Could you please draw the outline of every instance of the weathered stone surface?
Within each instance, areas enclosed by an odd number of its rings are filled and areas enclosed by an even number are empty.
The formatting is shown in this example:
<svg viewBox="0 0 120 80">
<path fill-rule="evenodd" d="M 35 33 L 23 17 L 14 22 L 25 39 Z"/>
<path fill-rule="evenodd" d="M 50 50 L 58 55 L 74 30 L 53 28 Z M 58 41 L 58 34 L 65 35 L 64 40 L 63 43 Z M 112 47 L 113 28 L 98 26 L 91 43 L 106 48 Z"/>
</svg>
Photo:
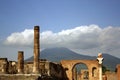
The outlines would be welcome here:
<svg viewBox="0 0 120 80">
<path fill-rule="evenodd" d="M 106 79 L 109 80 L 118 80 L 117 77 L 116 73 L 114 72 L 106 72 L 105 75 L 106 75 Z"/>
<path fill-rule="evenodd" d="M 0 58 L 0 72 L 1 74 L 5 74 L 8 73 L 8 68 L 7 70 L 8 63 L 7 58 Z"/>
<path fill-rule="evenodd" d="M 118 64 L 117 67 L 117 76 L 118 80 L 120 80 L 120 64 Z"/>
<path fill-rule="evenodd" d="M 18 51 L 18 72 L 19 74 L 24 73 L 24 55 L 23 51 Z"/>
<path fill-rule="evenodd" d="M 34 58 L 33 69 L 33 73 L 39 73 L 39 53 L 40 55 L 39 46 L 39 26 L 35 26 L 34 29 Z"/>
<path fill-rule="evenodd" d="M 14 74 L 10 75 L 12 74 L 6 74 L 4 75 L 0 75 L 0 80 L 41 80 L 39 79 L 40 75 L 25 74 L 21 75 Z"/>
<path fill-rule="evenodd" d="M 89 76 L 89 80 L 99 80 L 99 71 L 98 66 L 99 68 L 98 61 L 96 60 L 62 60 L 61 63 L 64 69 L 66 69 L 66 74 L 69 80 L 72 80 L 73 78 L 72 71 L 73 73 L 73 67 L 77 64 L 81 63 L 86 64 L 86 65 L 88 68 Z M 97 77 L 91 76 L 94 74 L 92 73 L 93 71 L 92 72 L 93 68 L 96 68 L 96 74 L 95 72 L 96 76 Z"/>
</svg>

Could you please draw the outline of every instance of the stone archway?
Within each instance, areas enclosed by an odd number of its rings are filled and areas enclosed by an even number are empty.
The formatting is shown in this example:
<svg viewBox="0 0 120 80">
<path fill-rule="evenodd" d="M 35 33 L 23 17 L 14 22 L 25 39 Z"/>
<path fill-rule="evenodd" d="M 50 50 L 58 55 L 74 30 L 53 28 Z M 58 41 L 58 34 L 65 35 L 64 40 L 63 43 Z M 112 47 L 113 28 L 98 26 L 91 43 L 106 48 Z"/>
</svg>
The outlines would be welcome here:
<svg viewBox="0 0 120 80">
<path fill-rule="evenodd" d="M 88 66 L 87 68 L 86 64 L 79 62 L 81 63 L 78 63 L 73 66 L 72 73 L 72 80 L 89 80 L 89 75 Z"/>
<path fill-rule="evenodd" d="M 99 80 L 99 75 L 98 77 L 99 73 L 99 65 L 97 60 L 62 60 L 61 63 L 63 67 L 66 71 L 66 74 L 68 78 L 68 80 L 72 80 L 73 78 L 72 74 L 73 76 L 72 71 L 72 70 L 75 65 L 79 63 L 81 63 L 85 64 L 88 68 L 89 76 L 89 80 Z M 93 69 L 94 71 L 94 67 L 95 69 L 96 74 L 95 72 L 96 76 L 92 76 L 94 75 L 93 71 L 94 73 Z"/>
</svg>

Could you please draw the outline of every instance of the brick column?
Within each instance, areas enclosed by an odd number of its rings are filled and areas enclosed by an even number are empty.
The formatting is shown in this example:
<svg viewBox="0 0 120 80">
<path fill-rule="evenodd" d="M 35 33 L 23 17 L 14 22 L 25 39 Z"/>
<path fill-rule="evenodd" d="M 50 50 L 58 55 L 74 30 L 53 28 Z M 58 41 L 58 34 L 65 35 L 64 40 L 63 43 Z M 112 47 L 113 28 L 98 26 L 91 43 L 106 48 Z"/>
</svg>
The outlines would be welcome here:
<svg viewBox="0 0 120 80">
<path fill-rule="evenodd" d="M 24 73 L 24 55 L 23 51 L 18 51 L 18 73 L 20 74 Z"/>
<path fill-rule="evenodd" d="M 34 29 L 34 56 L 33 69 L 33 73 L 39 73 L 39 52 L 40 54 L 39 47 L 39 26 L 35 26 Z"/>
<path fill-rule="evenodd" d="M 120 80 L 120 64 L 118 64 L 117 67 L 117 80 Z"/>
</svg>

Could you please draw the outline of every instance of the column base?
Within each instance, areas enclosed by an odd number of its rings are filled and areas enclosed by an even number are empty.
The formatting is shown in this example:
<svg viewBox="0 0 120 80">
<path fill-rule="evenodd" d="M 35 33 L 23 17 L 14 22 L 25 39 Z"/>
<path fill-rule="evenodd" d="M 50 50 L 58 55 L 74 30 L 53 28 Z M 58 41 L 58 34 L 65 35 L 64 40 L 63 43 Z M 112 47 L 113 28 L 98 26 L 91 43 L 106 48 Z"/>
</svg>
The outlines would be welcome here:
<svg viewBox="0 0 120 80">
<path fill-rule="evenodd" d="M 18 70 L 17 74 L 24 74 L 23 70 L 19 69 Z"/>
<path fill-rule="evenodd" d="M 33 74 L 39 74 L 40 72 L 38 71 L 40 70 L 35 67 L 33 67 Z"/>
</svg>

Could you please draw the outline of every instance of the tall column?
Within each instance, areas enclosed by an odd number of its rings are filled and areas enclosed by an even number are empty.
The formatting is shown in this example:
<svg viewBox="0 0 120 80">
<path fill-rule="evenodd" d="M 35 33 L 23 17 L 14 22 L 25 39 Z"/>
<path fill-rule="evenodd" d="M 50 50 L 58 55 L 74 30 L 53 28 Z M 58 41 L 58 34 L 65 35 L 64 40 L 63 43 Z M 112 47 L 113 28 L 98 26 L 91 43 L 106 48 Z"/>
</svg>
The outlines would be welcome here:
<svg viewBox="0 0 120 80">
<path fill-rule="evenodd" d="M 18 73 L 22 74 L 23 72 L 24 74 L 24 55 L 23 51 L 18 51 Z"/>
<path fill-rule="evenodd" d="M 117 67 L 117 80 L 120 80 L 120 64 L 118 64 Z"/>
<path fill-rule="evenodd" d="M 102 64 L 103 58 L 101 53 L 99 53 L 98 56 L 97 61 L 98 59 L 99 67 L 99 80 L 102 80 Z"/>
<path fill-rule="evenodd" d="M 39 47 L 39 26 L 35 26 L 34 29 L 34 56 L 33 69 L 33 73 L 39 73 L 39 52 L 40 54 Z"/>
<path fill-rule="evenodd" d="M 102 66 L 103 65 L 99 64 L 99 80 L 102 80 Z"/>
</svg>

